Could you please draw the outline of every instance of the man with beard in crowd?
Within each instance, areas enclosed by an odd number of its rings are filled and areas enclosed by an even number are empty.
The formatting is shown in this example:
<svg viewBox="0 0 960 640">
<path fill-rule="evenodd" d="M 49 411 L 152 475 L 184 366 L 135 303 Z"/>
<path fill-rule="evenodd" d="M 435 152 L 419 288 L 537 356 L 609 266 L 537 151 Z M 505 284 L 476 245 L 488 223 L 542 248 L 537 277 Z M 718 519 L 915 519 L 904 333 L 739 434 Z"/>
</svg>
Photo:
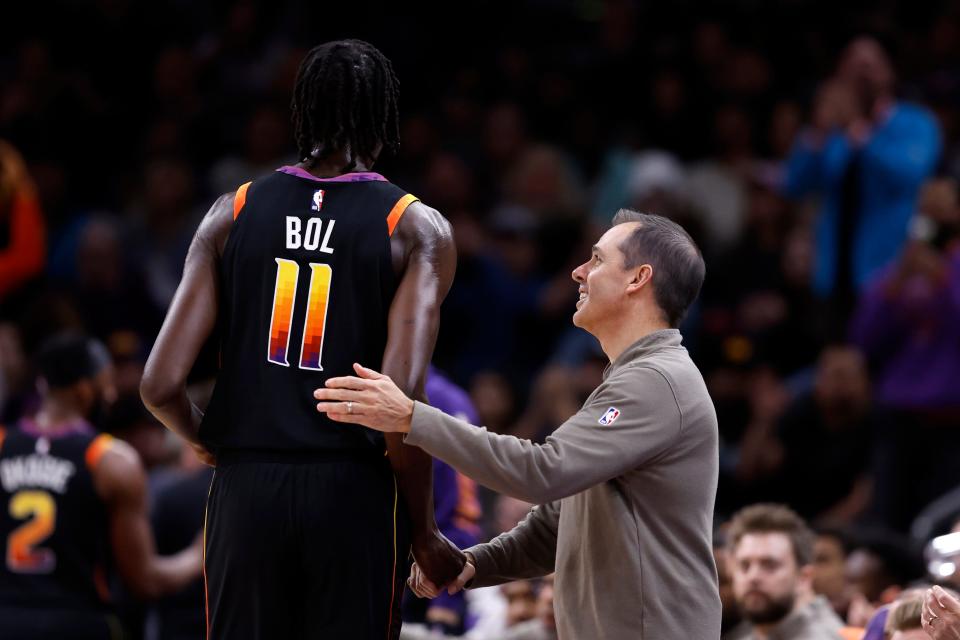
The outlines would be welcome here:
<svg viewBox="0 0 960 640">
<path fill-rule="evenodd" d="M 812 590 L 814 534 L 796 513 L 782 505 L 760 504 L 744 508 L 733 517 L 728 536 L 735 597 L 745 620 L 727 636 L 727 640 L 842 640 L 843 623 L 823 597 L 815 597 Z"/>
</svg>

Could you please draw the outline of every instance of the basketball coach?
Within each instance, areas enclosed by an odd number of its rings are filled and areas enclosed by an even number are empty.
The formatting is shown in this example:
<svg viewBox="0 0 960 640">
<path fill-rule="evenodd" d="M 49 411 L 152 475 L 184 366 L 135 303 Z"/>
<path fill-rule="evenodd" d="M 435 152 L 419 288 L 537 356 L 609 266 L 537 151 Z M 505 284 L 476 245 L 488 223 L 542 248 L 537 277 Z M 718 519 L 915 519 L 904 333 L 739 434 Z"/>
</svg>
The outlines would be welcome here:
<svg viewBox="0 0 960 640">
<path fill-rule="evenodd" d="M 590 259 L 572 272 L 580 293 L 572 323 L 595 335 L 610 362 L 599 386 L 578 411 L 541 444 L 479 429 L 405 396 L 388 377 L 355 364 L 357 377 L 332 378 L 314 393 L 320 410 L 336 421 L 355 423 L 386 432 L 405 432 L 405 443 L 419 447 L 493 490 L 538 504 L 513 530 L 467 550 L 468 564 L 451 589 L 485 586 L 555 572 L 555 610 L 560 639 L 716 640 L 720 634 L 721 607 L 711 543 L 713 510 L 718 476 L 717 416 L 701 375 L 684 348 L 677 327 L 700 290 L 706 270 L 701 253 L 684 229 L 663 217 L 621 209 L 614 218 L 613 225 L 594 245 Z M 414 566 L 410 584 L 419 595 L 436 595 L 437 589 Z"/>
</svg>

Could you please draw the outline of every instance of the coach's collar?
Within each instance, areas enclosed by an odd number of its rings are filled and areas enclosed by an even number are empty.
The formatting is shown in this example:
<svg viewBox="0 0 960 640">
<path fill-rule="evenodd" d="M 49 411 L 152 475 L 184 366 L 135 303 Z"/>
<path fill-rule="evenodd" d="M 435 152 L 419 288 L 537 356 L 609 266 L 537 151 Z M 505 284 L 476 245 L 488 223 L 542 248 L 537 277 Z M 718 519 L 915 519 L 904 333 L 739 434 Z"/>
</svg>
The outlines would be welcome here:
<svg viewBox="0 0 960 640">
<path fill-rule="evenodd" d="M 604 378 L 608 377 L 612 372 L 628 363 L 645 358 L 663 349 L 680 346 L 683 338 L 677 329 L 670 328 L 655 331 L 639 339 L 625 350 L 611 363 L 604 369 Z"/>
</svg>

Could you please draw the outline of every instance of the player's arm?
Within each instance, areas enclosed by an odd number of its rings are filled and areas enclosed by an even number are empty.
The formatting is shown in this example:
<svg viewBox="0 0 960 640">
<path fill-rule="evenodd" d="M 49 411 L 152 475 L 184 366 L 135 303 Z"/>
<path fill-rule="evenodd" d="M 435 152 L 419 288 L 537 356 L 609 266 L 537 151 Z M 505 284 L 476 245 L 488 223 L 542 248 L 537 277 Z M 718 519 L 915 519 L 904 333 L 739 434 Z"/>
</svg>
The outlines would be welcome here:
<svg viewBox="0 0 960 640">
<path fill-rule="evenodd" d="M 233 221 L 233 192 L 218 198 L 199 226 L 189 249 L 182 278 L 145 367 L 140 389 L 145 406 L 166 426 L 199 449 L 198 432 L 202 414 L 190 401 L 186 392 L 187 378 L 201 349 L 215 327 L 218 311 L 218 264 Z"/>
<path fill-rule="evenodd" d="M 438 332 L 440 307 L 452 283 L 456 266 L 456 252 L 449 223 L 440 213 L 420 203 L 412 203 L 398 223 L 391 240 L 396 266 L 403 274 L 390 309 L 388 339 L 383 361 L 383 372 L 392 378 L 398 386 L 413 397 L 425 400 L 424 388 L 427 369 L 432 356 Z M 445 584 L 456 578 L 464 563 L 462 554 L 440 534 L 435 521 L 433 498 L 433 473 L 432 458 L 420 449 L 404 445 L 402 435 L 389 433 L 386 437 L 389 456 L 413 522 L 414 554 L 426 574 L 438 584 Z"/>
<path fill-rule="evenodd" d="M 117 567 L 124 584 L 141 598 L 154 598 L 178 591 L 200 576 L 202 568 L 202 540 L 199 535 L 193 544 L 179 553 L 169 556 L 158 556 L 147 513 L 147 491 L 146 474 L 135 451 L 125 442 L 113 440 L 92 471 L 97 491 L 107 506 L 110 538 Z"/>
</svg>

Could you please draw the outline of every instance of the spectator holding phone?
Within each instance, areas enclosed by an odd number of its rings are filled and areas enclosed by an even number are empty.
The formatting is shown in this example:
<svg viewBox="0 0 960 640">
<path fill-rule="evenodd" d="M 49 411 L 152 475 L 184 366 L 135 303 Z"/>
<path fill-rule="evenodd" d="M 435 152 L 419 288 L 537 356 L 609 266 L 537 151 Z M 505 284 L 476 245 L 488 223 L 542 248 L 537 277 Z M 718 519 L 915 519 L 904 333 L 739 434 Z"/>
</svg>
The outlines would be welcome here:
<svg viewBox="0 0 960 640">
<path fill-rule="evenodd" d="M 919 509 L 960 482 L 960 467 L 955 463 L 960 455 L 960 333 L 956 329 L 960 324 L 960 211 L 956 184 L 951 179 L 936 179 L 926 183 L 921 192 L 918 210 L 910 224 L 911 236 L 899 258 L 867 286 L 851 325 L 851 337 L 867 356 L 874 373 L 876 396 L 894 416 L 893 427 L 880 435 L 875 507 L 882 522 L 904 530 Z M 931 447 L 929 438 L 935 438 L 936 446 Z"/>
</svg>

